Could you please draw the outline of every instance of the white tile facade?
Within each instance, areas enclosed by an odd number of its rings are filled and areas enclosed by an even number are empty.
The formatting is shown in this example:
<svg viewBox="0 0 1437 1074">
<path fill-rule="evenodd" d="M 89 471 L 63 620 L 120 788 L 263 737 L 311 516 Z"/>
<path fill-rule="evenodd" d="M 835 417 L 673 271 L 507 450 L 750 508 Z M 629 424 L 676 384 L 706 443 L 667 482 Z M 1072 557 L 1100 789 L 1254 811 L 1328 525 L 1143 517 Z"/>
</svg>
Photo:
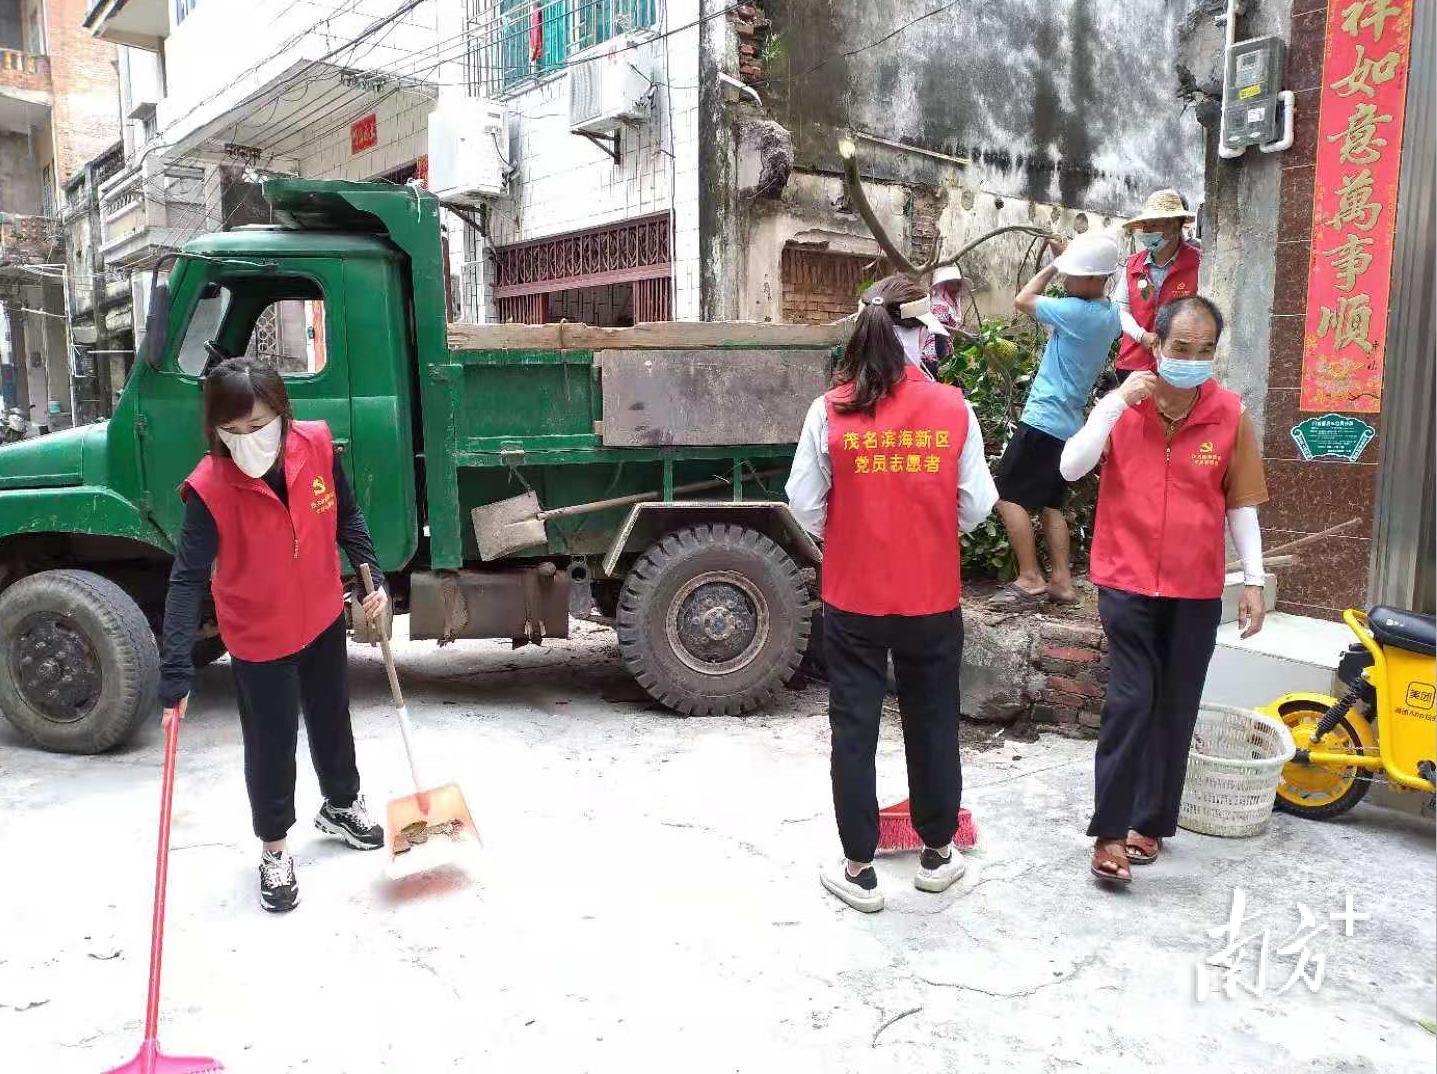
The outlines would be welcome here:
<svg viewBox="0 0 1437 1074">
<path fill-rule="evenodd" d="M 699 318 L 698 163 L 699 0 L 659 0 L 655 30 L 662 36 L 653 44 L 655 95 L 649 119 L 621 131 L 620 161 L 616 165 L 602 148 L 570 132 L 568 74 L 562 72 L 503 98 L 510 117 L 509 163 L 515 168 L 508 195 L 494 204 L 490 242 L 503 245 L 617 223 L 670 211 L 674 267 L 673 318 Z"/>
</svg>

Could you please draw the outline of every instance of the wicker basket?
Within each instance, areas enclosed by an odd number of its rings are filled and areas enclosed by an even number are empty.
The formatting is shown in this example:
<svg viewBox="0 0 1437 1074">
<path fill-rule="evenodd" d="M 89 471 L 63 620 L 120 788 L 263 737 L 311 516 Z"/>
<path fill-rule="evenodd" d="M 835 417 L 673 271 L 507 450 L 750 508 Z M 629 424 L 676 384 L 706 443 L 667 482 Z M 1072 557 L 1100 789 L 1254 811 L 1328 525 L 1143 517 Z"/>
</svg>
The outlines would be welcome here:
<svg viewBox="0 0 1437 1074">
<path fill-rule="evenodd" d="M 1295 754 L 1295 744 L 1287 728 L 1276 719 L 1244 709 L 1206 704 L 1200 708 L 1191 746 L 1178 823 L 1183 829 L 1220 837 L 1248 837 L 1260 834 L 1269 823 L 1281 769 Z"/>
</svg>

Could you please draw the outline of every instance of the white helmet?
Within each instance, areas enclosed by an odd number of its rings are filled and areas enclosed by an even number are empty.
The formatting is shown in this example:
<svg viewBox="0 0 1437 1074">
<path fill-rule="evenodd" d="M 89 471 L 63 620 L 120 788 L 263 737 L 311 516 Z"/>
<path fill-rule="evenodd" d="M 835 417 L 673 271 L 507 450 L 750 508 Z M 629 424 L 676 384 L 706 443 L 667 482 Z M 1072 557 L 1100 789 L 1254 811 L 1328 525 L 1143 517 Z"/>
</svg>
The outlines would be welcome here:
<svg viewBox="0 0 1437 1074">
<path fill-rule="evenodd" d="M 1108 231 L 1091 231 L 1072 238 L 1063 254 L 1055 259 L 1054 264 L 1058 272 L 1070 276 L 1110 276 L 1123 262 L 1123 247 L 1117 236 Z"/>
</svg>

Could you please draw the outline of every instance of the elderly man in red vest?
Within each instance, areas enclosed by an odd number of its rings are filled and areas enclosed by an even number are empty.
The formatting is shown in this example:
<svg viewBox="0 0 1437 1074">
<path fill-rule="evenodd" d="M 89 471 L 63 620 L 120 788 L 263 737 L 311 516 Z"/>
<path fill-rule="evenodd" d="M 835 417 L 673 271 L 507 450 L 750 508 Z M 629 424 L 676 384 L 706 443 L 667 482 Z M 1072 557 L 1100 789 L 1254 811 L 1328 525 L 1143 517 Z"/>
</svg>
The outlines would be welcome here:
<svg viewBox="0 0 1437 1074">
<path fill-rule="evenodd" d="M 1183 228 L 1193 217 L 1183 196 L 1176 190 L 1164 189 L 1151 193 L 1138 216 L 1127 221 L 1124 227 L 1135 234 L 1140 248 L 1127 259 L 1124 286 L 1118 287 L 1115 299 L 1120 308 L 1123 331 L 1116 366 L 1120 382 L 1134 371 L 1155 369 L 1153 350 L 1158 339 L 1153 331 L 1157 308 L 1169 301 L 1197 293 L 1200 258 L 1199 248 L 1184 239 Z"/>
<path fill-rule="evenodd" d="M 1158 372 L 1137 372 L 1095 406 L 1085 427 L 1067 441 L 1059 464 L 1064 478 L 1077 481 L 1103 460 L 1089 576 L 1099 588 L 1099 609 L 1109 646 L 1111 669 L 1095 761 L 1095 810 L 1087 833 L 1095 839 L 1091 871 L 1105 882 L 1130 882 L 1130 865 L 1152 863 L 1175 832 L 1190 742 L 1220 620 L 1225 580 L 1224 524 L 1232 536 L 1245 578 L 1237 615 L 1244 639 L 1260 630 L 1265 612 L 1263 558 L 1256 506 L 1267 500 L 1259 441 L 1239 396 L 1211 379 L 1213 354 L 1224 323 L 1216 306 L 1203 296 L 1187 296 L 1160 307 L 1156 319 Z"/>
<path fill-rule="evenodd" d="M 838 829 L 845 856 L 820 872 L 823 886 L 850 907 L 873 913 L 885 904 L 872 863 L 879 837 L 875 758 L 891 653 L 903 726 L 912 824 L 923 841 L 914 886 L 933 894 L 947 889 L 963 874 L 964 864 L 953 842 L 959 815 L 961 784 L 958 747 L 959 686 L 962 646 L 959 534 L 977 527 L 998 499 L 985 459 L 981 429 L 960 389 L 933 382 L 922 367 L 922 330 L 946 331 L 931 313 L 929 293 L 907 276 L 889 276 L 864 292 L 855 330 L 834 373 L 834 388 L 814 401 L 804 422 L 787 488 L 790 505 L 800 525 L 825 541 L 822 583 L 824 646 L 830 686 L 831 776 Z"/>
</svg>

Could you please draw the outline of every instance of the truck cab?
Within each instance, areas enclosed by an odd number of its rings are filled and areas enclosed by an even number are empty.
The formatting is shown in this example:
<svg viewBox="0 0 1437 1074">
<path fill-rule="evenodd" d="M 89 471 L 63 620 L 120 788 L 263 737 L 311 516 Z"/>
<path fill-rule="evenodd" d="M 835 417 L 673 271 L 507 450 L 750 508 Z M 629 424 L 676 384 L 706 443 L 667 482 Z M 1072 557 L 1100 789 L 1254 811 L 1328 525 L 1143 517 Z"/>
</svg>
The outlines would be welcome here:
<svg viewBox="0 0 1437 1074">
<path fill-rule="evenodd" d="M 42 748 L 95 753 L 125 742 L 157 708 L 158 652 L 168 572 L 184 513 L 177 489 L 204 453 L 200 385 L 207 370 L 228 356 L 250 355 L 280 370 L 299 419 L 326 421 L 369 527 L 398 612 L 410 612 L 413 638 L 508 637 L 520 643 L 567 636 L 569 609 L 615 623 L 627 663 L 652 694 L 680 712 L 742 712 L 763 704 L 794 670 L 807 645 L 815 548 L 779 500 L 804 408 L 821 384 L 835 330 L 793 326 L 638 326 L 627 331 L 545 326 L 446 326 L 437 201 L 422 191 L 385 185 L 286 180 L 264 186 L 277 222 L 206 235 L 187 244 L 155 287 L 141 356 L 110 421 L 0 448 L 0 712 Z M 740 377 L 743 415 L 721 436 L 699 415 L 662 427 L 603 420 L 644 407 L 623 392 L 690 391 L 705 369 L 713 377 Z M 663 593 L 648 583 L 696 540 L 711 547 Z M 194 645 L 197 666 L 223 655 L 223 643 L 209 614 Z"/>
</svg>

